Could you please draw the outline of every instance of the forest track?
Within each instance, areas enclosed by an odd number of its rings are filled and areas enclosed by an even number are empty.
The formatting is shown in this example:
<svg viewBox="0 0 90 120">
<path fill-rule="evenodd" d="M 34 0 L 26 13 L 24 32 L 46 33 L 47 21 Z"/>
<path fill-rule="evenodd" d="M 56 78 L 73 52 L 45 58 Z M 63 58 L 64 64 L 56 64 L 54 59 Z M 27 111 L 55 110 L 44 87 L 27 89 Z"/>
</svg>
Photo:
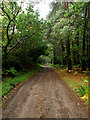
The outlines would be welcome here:
<svg viewBox="0 0 90 120">
<path fill-rule="evenodd" d="M 44 66 L 43 69 L 32 78 L 26 82 L 10 100 L 4 105 L 2 110 L 3 116 L 3 118 L 88 118 L 88 113 L 87 111 L 83 109 L 82 105 L 81 105 L 79 100 L 75 95 L 64 83 L 54 71 L 54 70 L 47 66 Z"/>
</svg>

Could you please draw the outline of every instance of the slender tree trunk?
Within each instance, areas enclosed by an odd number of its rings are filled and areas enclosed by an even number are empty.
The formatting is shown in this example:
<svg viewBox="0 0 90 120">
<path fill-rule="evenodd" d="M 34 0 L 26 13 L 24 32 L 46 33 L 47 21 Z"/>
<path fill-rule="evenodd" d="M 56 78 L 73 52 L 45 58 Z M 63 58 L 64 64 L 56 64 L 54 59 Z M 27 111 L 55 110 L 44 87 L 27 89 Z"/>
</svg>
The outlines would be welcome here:
<svg viewBox="0 0 90 120">
<path fill-rule="evenodd" d="M 56 55 L 55 44 L 53 46 L 53 50 L 54 62 L 54 66 L 57 62 L 55 61 L 57 61 L 56 59 Z"/>
<path fill-rule="evenodd" d="M 71 70 L 72 69 L 71 60 L 70 54 L 71 56 L 70 49 L 70 42 L 69 35 L 66 41 L 67 54 L 67 60 L 68 70 Z M 68 10 L 68 2 L 63 2 L 63 4 L 64 10 Z M 69 18 L 69 17 L 68 16 L 68 18 Z"/>
<path fill-rule="evenodd" d="M 67 54 L 67 60 L 68 70 L 71 70 L 72 68 L 71 62 L 70 51 L 70 44 L 69 35 L 66 41 Z"/>
<path fill-rule="evenodd" d="M 89 31 L 88 29 L 87 40 L 87 67 L 90 72 L 90 36 Z M 88 15 L 88 20 L 90 19 L 90 14 L 89 13 L 90 9 L 90 5 L 87 9 Z M 88 22 L 88 21 L 87 21 L 87 22 Z"/>
<path fill-rule="evenodd" d="M 63 65 L 64 64 L 64 60 L 63 51 L 63 47 L 62 38 L 61 40 L 61 58 L 62 56 L 61 64 Z"/>
<path fill-rule="evenodd" d="M 61 38 L 61 47 L 62 59 L 62 65 L 65 65 L 64 53 L 63 53 L 65 50 L 63 44 L 63 40 Z"/>
<path fill-rule="evenodd" d="M 82 71 L 85 71 L 86 69 L 85 56 L 85 40 L 86 28 L 86 19 L 87 11 L 87 7 L 85 7 L 84 14 L 84 21 L 83 34 L 83 40 L 82 53 L 83 57 L 82 58 Z"/>
<path fill-rule="evenodd" d="M 90 39 L 87 40 L 89 40 L 88 43 L 88 57 L 87 55 L 88 58 L 87 63 L 87 67 L 90 72 Z"/>
<path fill-rule="evenodd" d="M 79 32 L 77 32 L 76 41 L 77 39 L 76 43 L 78 48 L 77 49 L 77 64 L 81 63 L 79 61 Z M 77 28 L 78 30 L 78 25 Z"/>
<path fill-rule="evenodd" d="M 59 41 L 60 46 L 57 47 L 57 52 L 58 58 L 57 62 L 59 63 L 60 66 L 62 63 L 61 55 L 62 57 L 61 45 Z"/>
<path fill-rule="evenodd" d="M 76 52 L 77 52 L 76 55 L 77 53 L 76 59 L 77 57 L 77 62 L 76 60 L 77 64 L 81 63 L 79 61 L 79 30 L 78 32 L 77 30 L 76 38 L 76 44 L 78 48 Z M 76 19 L 80 16 L 76 14 L 75 14 Z M 79 25 L 77 25 L 76 28 L 78 31 L 79 27 Z"/>
<path fill-rule="evenodd" d="M 52 63 L 52 58 L 51 60 L 51 65 Z"/>
<path fill-rule="evenodd" d="M 74 50 L 72 50 L 73 62 L 74 65 L 76 65 L 76 51 Z M 72 49 L 74 46 L 74 42 L 72 40 Z"/>
</svg>

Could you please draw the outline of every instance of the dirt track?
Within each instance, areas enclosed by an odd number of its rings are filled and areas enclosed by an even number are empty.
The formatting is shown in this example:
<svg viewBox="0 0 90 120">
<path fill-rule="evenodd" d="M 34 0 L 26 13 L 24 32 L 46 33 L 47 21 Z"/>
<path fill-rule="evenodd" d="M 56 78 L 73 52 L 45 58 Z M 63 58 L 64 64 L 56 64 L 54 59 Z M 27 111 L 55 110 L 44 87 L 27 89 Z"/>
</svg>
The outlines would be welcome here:
<svg viewBox="0 0 90 120">
<path fill-rule="evenodd" d="M 22 86 L 10 101 L 8 103 L 7 102 L 3 108 L 3 118 L 87 118 L 88 116 L 87 112 L 82 109 L 81 105 L 79 105 L 79 102 L 77 96 L 76 98 L 74 94 L 62 81 L 59 77 L 52 69 L 48 67 L 44 67 L 41 71 L 42 72 L 37 73 L 36 76 L 35 76 Z"/>
</svg>

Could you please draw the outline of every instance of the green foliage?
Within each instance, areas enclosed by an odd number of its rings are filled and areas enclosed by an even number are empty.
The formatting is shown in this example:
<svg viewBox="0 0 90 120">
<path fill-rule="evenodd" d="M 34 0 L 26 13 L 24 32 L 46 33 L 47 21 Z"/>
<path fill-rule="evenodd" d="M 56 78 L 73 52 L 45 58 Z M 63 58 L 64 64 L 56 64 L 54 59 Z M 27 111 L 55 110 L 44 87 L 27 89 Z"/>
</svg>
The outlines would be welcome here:
<svg viewBox="0 0 90 120">
<path fill-rule="evenodd" d="M 61 68 L 65 67 L 63 66 L 65 65 L 60 65 Z"/>
<path fill-rule="evenodd" d="M 10 85 L 9 82 L 3 82 L 2 87 L 2 98 L 5 94 L 6 96 L 9 92 L 9 91 L 14 87 Z"/>
<path fill-rule="evenodd" d="M 1 20 L 2 20 L 3 27 L 2 30 L 2 36 L 3 52 L 2 50 L 3 58 L 3 69 L 7 69 L 3 71 L 3 75 L 11 75 L 15 76 L 15 70 L 16 70 L 19 71 L 24 67 L 28 66 L 32 66 L 33 63 L 37 62 L 38 57 L 45 54 L 45 50 L 47 49 L 47 45 L 45 40 L 43 40 L 43 36 L 44 30 L 46 26 L 47 22 L 42 19 L 40 21 L 39 16 L 39 12 L 33 10 L 33 5 L 30 3 L 26 10 L 26 12 L 21 11 L 14 21 L 12 21 L 9 27 L 9 37 L 11 38 L 13 36 L 13 38 L 9 43 L 9 44 L 5 53 L 5 47 L 6 47 L 8 43 L 7 34 L 7 28 L 9 20 L 8 19 L 7 15 L 5 13 L 4 15 Z M 11 20 L 13 17 L 13 15 L 15 11 L 17 5 L 17 10 L 21 8 L 16 4 L 16 6 L 14 5 L 15 3 L 12 3 L 11 5 L 9 1 L 10 7 L 8 5 L 6 6 L 4 5 L 5 8 L 9 15 L 11 15 Z M 15 30 L 13 35 L 12 35 L 11 36 L 12 30 L 13 25 L 15 26 Z M 12 9 L 12 4 L 13 4 L 13 14 L 11 13 Z M 14 71 L 13 66 L 15 69 Z M 6 2 L 5 4 L 7 4 Z M 7 56 L 6 54 L 7 52 Z"/>
<path fill-rule="evenodd" d="M 51 62 L 51 58 L 47 57 L 49 56 L 41 55 L 38 59 L 38 63 L 43 64 L 47 64 Z"/>
<path fill-rule="evenodd" d="M 79 87 L 77 88 L 72 89 L 75 90 L 82 98 L 86 93 L 87 95 L 88 91 L 89 87 L 87 83 L 88 83 L 88 80 L 86 79 L 84 80 L 83 80 L 81 85 L 77 86 Z"/>
<path fill-rule="evenodd" d="M 90 75 L 90 71 L 86 71 L 86 74 Z"/>
<path fill-rule="evenodd" d="M 59 68 L 61 66 L 59 64 L 55 64 L 54 66 L 55 68 Z"/>
<path fill-rule="evenodd" d="M 17 72 L 14 67 L 11 67 L 11 68 L 7 70 L 8 69 L 3 69 L 2 74 L 5 76 L 10 76 L 14 77 L 17 76 Z"/>
<path fill-rule="evenodd" d="M 78 65 L 74 65 L 73 68 L 73 70 L 78 70 L 79 66 L 80 68 L 81 66 L 79 63 Z"/>
<path fill-rule="evenodd" d="M 12 67 L 8 70 L 7 71 L 9 75 L 10 73 L 10 76 L 16 76 L 17 74 L 17 72 L 14 67 Z"/>
<path fill-rule="evenodd" d="M 18 75 L 16 77 L 12 78 L 8 78 L 4 80 L 3 79 L 2 86 L 2 97 L 8 94 L 12 89 L 13 88 L 18 84 L 24 81 L 32 75 L 36 73 L 36 72 L 40 70 L 40 67 L 36 68 L 36 69 L 31 71 L 29 70 L 26 72 L 22 72 L 18 73 Z"/>
<path fill-rule="evenodd" d="M 50 8 L 52 8 L 48 15 L 48 20 L 52 25 L 53 26 L 49 26 L 48 25 L 49 29 L 47 29 L 47 36 L 49 43 L 50 44 L 51 44 L 53 49 L 51 50 L 55 49 L 52 56 L 54 63 L 54 57 L 56 62 L 57 60 L 57 64 L 59 64 L 66 65 L 67 63 L 69 69 L 71 69 L 70 66 L 78 65 L 83 66 L 83 64 L 82 61 L 85 60 L 86 64 L 84 66 L 86 66 L 86 69 L 89 63 L 86 62 L 89 61 L 88 54 L 87 54 L 89 51 L 88 46 L 89 48 L 89 42 L 88 44 L 89 39 L 88 38 L 90 37 L 88 33 L 89 33 L 89 19 L 87 14 L 89 14 L 89 10 L 88 5 L 89 7 L 88 3 L 82 2 L 80 3 L 76 2 L 72 4 L 73 3 L 68 3 L 67 7 L 65 10 L 63 3 L 59 2 L 53 2 L 51 4 L 52 7 Z M 83 33 L 84 25 L 84 24 L 86 20 L 86 25 L 85 34 L 86 32 L 85 39 L 85 55 L 82 54 L 84 53 L 82 49 L 84 45 L 83 41 L 83 37 L 84 31 Z M 87 8 L 87 12 L 86 17 L 84 20 L 85 10 L 86 6 Z M 77 67 L 74 68 L 77 69 Z M 71 58 L 71 63 L 70 61 Z M 90 64 L 89 67 L 90 69 Z M 59 8 L 58 6 L 59 4 Z M 53 6 L 52 4 L 53 3 Z"/>
</svg>

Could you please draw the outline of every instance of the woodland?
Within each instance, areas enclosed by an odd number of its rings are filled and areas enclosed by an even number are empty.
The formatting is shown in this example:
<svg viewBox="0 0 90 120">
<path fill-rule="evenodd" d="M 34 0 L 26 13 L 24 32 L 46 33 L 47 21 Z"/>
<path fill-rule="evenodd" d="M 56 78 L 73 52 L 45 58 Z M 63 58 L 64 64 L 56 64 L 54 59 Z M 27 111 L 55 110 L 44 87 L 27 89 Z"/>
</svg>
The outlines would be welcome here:
<svg viewBox="0 0 90 120">
<path fill-rule="evenodd" d="M 33 74 L 40 69 L 41 65 L 45 64 L 50 65 L 57 65 L 62 67 L 66 67 L 68 73 L 76 67 L 76 68 L 80 69 L 81 72 L 86 71 L 88 74 L 90 70 L 90 15 L 90 2 L 57 2 L 55 1 L 50 3 L 50 10 L 46 18 L 46 20 L 42 18 L 43 19 L 40 19 L 40 15 L 38 10 L 35 11 L 33 8 L 34 7 L 33 3 L 28 4 L 26 10 L 23 10 L 23 3 L 18 4 L 18 2 L 4 2 L 0 3 L 1 13 L 0 20 L 2 24 L 2 27 L 0 31 L 2 34 L 2 43 L 0 40 L 0 46 L 2 46 L 2 74 L 3 76 L 2 81 L 5 82 L 5 87 L 3 92 L 3 96 L 6 95 L 9 90 L 18 83 L 18 79 L 14 80 L 14 83 L 11 82 L 12 77 L 15 79 L 16 76 L 22 81 L 20 78 L 23 74 L 24 76 L 23 80 L 25 80 L 29 75 Z M 6 82 L 9 77 L 9 82 Z M 6 86 L 10 85 L 10 87 L 9 88 Z M 29 72 L 32 71 L 34 72 Z M 28 73 L 30 74 L 25 74 Z"/>
</svg>

